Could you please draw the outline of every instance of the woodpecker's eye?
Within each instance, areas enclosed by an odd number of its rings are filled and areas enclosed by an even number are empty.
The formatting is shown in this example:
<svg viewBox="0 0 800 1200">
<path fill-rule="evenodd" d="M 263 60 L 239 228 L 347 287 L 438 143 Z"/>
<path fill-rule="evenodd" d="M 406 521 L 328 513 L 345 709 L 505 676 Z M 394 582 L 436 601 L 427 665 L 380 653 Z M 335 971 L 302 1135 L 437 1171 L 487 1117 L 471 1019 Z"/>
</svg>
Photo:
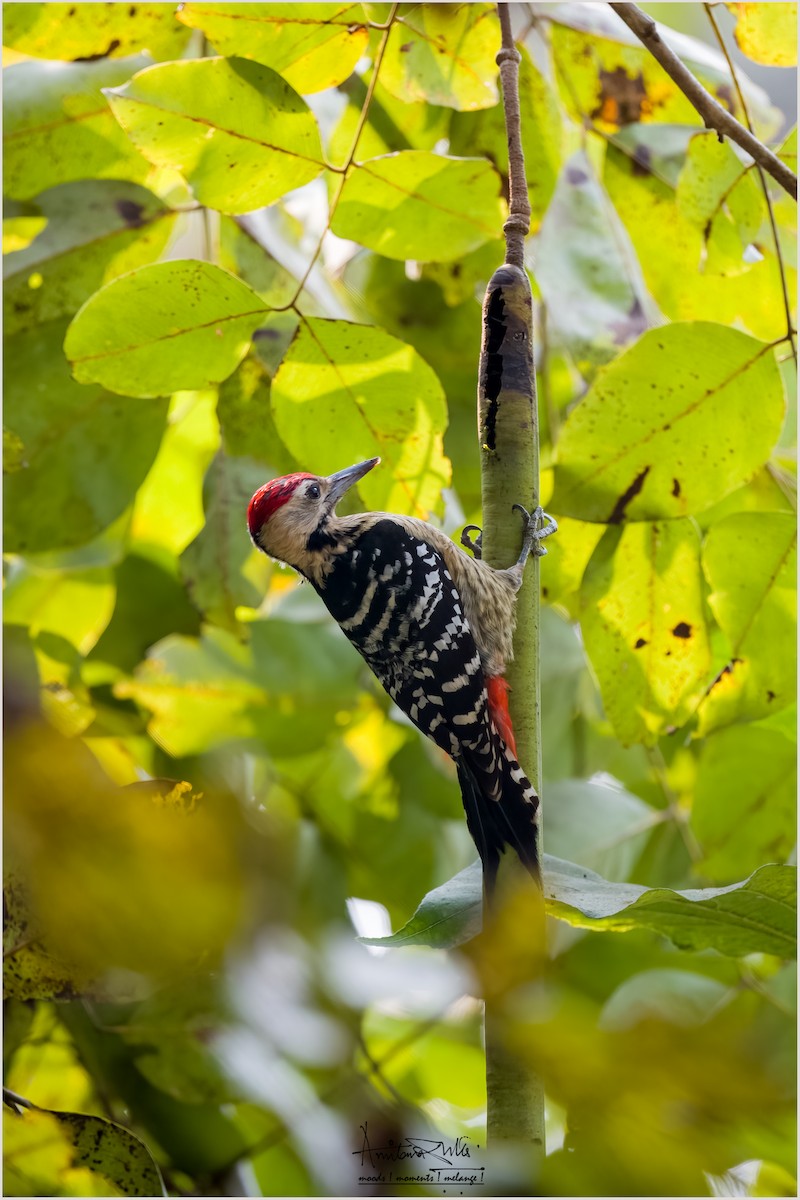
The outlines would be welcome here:
<svg viewBox="0 0 800 1200">
<path fill-rule="evenodd" d="M 313 482 L 307 489 L 306 494 L 308 498 L 315 500 L 320 498 L 321 493 L 319 485 Z"/>
</svg>

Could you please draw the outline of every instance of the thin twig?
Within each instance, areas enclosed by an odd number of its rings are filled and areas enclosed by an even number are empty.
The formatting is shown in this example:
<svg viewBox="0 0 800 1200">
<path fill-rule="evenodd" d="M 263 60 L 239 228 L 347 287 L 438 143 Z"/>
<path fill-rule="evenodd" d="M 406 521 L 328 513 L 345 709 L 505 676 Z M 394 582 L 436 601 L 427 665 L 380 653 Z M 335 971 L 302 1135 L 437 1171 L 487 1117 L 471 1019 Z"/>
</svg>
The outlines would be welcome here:
<svg viewBox="0 0 800 1200">
<path fill-rule="evenodd" d="M 313 255 L 292 299 L 288 304 L 277 310 L 293 309 L 297 311 L 296 306 L 311 273 L 320 255 L 326 237 L 331 228 L 337 207 L 350 170 L 354 162 L 361 135 L 367 120 L 380 69 L 399 4 L 395 3 L 392 7 L 374 61 L 372 74 L 356 128 L 348 157 L 344 165 L 337 169 L 340 176 L 336 190 L 330 204 L 327 222 Z M 302 319 L 302 313 L 297 313 Z"/>
<path fill-rule="evenodd" d="M 571 75 L 561 60 L 556 46 L 552 43 L 551 50 L 554 67 L 569 94 L 576 112 L 580 118 L 583 148 L 585 148 L 585 134 L 591 132 L 612 146 L 633 162 L 641 166 L 635 148 L 620 141 L 616 135 L 599 127 L 588 113 L 583 110 L 580 98 Z M 674 191 L 674 184 L 660 171 L 655 163 L 649 161 L 646 168 L 652 176 Z M 536 28 L 542 18 L 529 7 L 532 27 Z"/>
<path fill-rule="evenodd" d="M 37 1106 L 17 1093 L 8 1088 L 3 1085 L 3 1103 L 20 1115 L 20 1109 L 25 1109 L 36 1110 Z"/>
<path fill-rule="evenodd" d="M 531 210 L 528 193 L 521 136 L 521 121 L 519 91 L 519 67 L 521 56 L 515 45 L 511 26 L 510 5 L 506 3 L 497 3 L 497 10 L 501 28 L 502 46 L 496 57 L 500 72 L 508 147 L 509 169 L 509 215 L 502 229 L 506 239 L 506 262 L 522 268 L 524 264 L 524 241 L 530 229 Z"/>
<path fill-rule="evenodd" d="M 633 3 L 610 3 L 611 7 L 656 59 L 703 119 L 705 125 L 728 137 L 753 157 L 793 198 L 797 199 L 797 177 L 779 158 L 717 102 L 662 39 L 658 31 L 656 22 Z"/>
<path fill-rule="evenodd" d="M 771 198 L 762 166 L 756 161 L 757 169 L 768 212 L 774 246 L 779 269 L 788 336 L 790 342 L 795 363 L 797 363 L 797 348 L 793 337 L 791 308 L 784 261 Z M 754 131 L 748 108 L 738 77 L 736 70 L 710 4 L 705 2 L 704 7 L 720 48 L 726 60 L 748 129 L 753 133 Z"/>
</svg>

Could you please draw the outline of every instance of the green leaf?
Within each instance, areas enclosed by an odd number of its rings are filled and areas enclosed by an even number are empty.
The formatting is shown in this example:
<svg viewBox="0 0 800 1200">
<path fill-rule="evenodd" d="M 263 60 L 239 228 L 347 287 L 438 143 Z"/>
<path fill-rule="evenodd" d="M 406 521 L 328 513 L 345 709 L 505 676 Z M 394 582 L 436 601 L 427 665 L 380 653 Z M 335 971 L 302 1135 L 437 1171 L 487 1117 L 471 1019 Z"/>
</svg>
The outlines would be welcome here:
<svg viewBox="0 0 800 1200">
<path fill-rule="evenodd" d="M 579 590 L 585 569 L 604 532 L 604 527 L 595 523 L 580 522 L 558 514 L 559 533 L 563 535 L 551 540 L 546 560 L 541 563 L 542 581 L 542 598 L 549 604 L 560 604 L 577 620 L 579 616 Z"/>
<path fill-rule="evenodd" d="M 717 213 L 723 200 L 744 171 L 745 167 L 727 142 L 720 142 L 716 133 L 710 130 L 693 135 L 688 145 L 686 159 L 677 184 L 677 201 L 680 209 L 689 220 L 703 229 Z"/>
<path fill-rule="evenodd" d="M 39 571 L 22 562 L 17 562 L 9 569 L 4 594 L 4 622 L 27 626 L 34 639 L 42 630 L 64 638 L 83 655 L 87 654 L 97 642 L 110 620 L 114 608 L 115 592 L 112 571 L 105 567 L 72 572 Z"/>
<path fill-rule="evenodd" d="M 655 122 L 678 125 L 701 125 L 698 115 L 679 87 L 668 77 L 646 47 L 609 12 L 596 5 L 590 11 L 570 5 L 548 5 L 548 14 L 552 20 L 552 50 L 564 103 L 578 121 L 586 114 L 606 132 L 634 122 Z M 731 87 L 730 72 L 724 57 L 696 38 L 688 37 L 672 29 L 664 29 L 669 45 L 720 104 L 742 121 L 746 119 L 737 95 Z M 776 135 L 782 117 L 762 87 L 755 86 L 743 72 L 736 72 L 751 116 L 757 124 L 757 132 L 766 138 Z"/>
<path fill-rule="evenodd" d="M 447 136 L 453 114 L 450 110 L 430 105 L 424 102 L 411 103 L 408 98 L 399 99 L 386 90 L 378 80 L 374 88 L 366 122 L 359 136 L 356 160 L 373 158 L 389 152 L 412 149 L 432 151 L 437 143 Z M 343 165 L 348 159 L 360 121 L 368 88 L 372 83 L 373 67 L 362 75 L 352 75 L 343 88 L 349 98 L 349 103 L 330 136 L 328 143 L 328 158 L 335 165 Z"/>
<path fill-rule="evenodd" d="M 248 355 L 235 373 L 222 383 L 219 389 L 217 410 L 224 451 L 232 457 L 248 457 L 262 463 L 262 481 L 267 469 L 271 468 L 273 474 L 287 474 L 298 469 L 294 460 L 283 445 L 276 430 L 272 414 L 269 375 L 258 359 Z"/>
<path fill-rule="evenodd" d="M 361 670 L 359 658 L 331 622 L 298 624 L 274 619 L 250 624 L 251 645 L 244 647 L 234 635 L 209 625 L 200 640 L 172 635 L 154 647 L 132 680 L 120 682 L 114 690 L 119 697 L 133 699 L 153 713 L 149 734 L 173 756 L 201 753 L 232 740 L 255 739 L 273 755 L 305 754 L 323 744 L 336 725 L 336 716 L 355 696 L 355 681 Z"/>
<path fill-rule="evenodd" d="M 244 213 L 270 204 L 289 191 L 315 179 L 324 166 L 317 124 L 306 104 L 280 75 L 264 66 L 241 59 L 213 58 L 159 64 L 140 72 L 122 86 L 105 90 L 115 117 L 142 154 L 154 164 L 175 169 L 185 178 L 199 202 L 227 213 Z"/>
<path fill-rule="evenodd" d="M 377 454 L 384 462 L 359 483 L 360 494 L 371 508 L 424 516 L 439 506 L 441 490 L 449 481 L 449 463 L 442 453 L 442 435 L 447 419 L 444 395 L 435 374 L 412 348 L 376 328 L 314 318 L 303 322 L 272 383 L 273 412 L 279 435 L 299 463 L 323 475 Z"/>
<path fill-rule="evenodd" d="M 612 136 L 610 143 L 615 155 L 621 151 L 632 165 L 638 177 L 651 175 L 672 189 L 676 187 L 681 171 L 685 164 L 689 142 L 698 135 L 692 126 L 678 125 L 655 125 L 635 122 L 624 126 Z"/>
<path fill-rule="evenodd" d="M 604 184 L 637 252 L 647 287 L 664 314 L 673 321 L 706 320 L 711 313 L 719 324 L 738 325 L 765 342 L 777 341 L 786 334 L 785 312 L 776 299 L 782 291 L 780 266 L 768 239 L 759 242 L 762 258 L 742 271 L 740 262 L 733 276 L 705 269 L 706 244 L 704 231 L 685 217 L 676 203 L 674 186 L 658 176 L 659 164 L 655 155 L 644 163 L 639 155 L 634 160 L 611 145 L 606 150 L 604 173 Z M 787 255 L 783 255 L 790 296 L 796 288 L 796 271 Z"/>
<path fill-rule="evenodd" d="M 548 914 L 571 925 L 591 930 L 628 931 L 645 928 L 670 939 L 679 948 L 689 950 L 713 949 L 730 957 L 760 953 L 792 958 L 796 945 L 796 868 L 770 865 L 759 868 L 748 880 L 726 887 L 688 890 L 648 889 L 634 884 L 609 882 L 587 869 L 545 854 L 544 859 L 544 886 Z M 385 946 L 424 945 L 447 949 L 459 945 L 480 933 L 482 922 L 482 877 L 480 863 L 476 862 L 425 896 L 410 922 L 386 938 L 359 938 L 367 945 Z"/>
<path fill-rule="evenodd" d="M 381 70 L 381 81 L 387 90 L 403 101 L 425 101 L 431 104 L 466 110 L 485 108 L 497 103 L 495 55 L 500 42 L 495 10 L 492 5 L 479 3 L 454 5 L 404 5 L 399 18 L 392 27 Z"/>
<path fill-rule="evenodd" d="M 84 3 L 9 3 L 3 7 L 3 45 L 23 54 L 53 60 L 88 60 L 96 58 L 118 58 L 145 50 L 155 59 L 179 58 L 190 34 L 176 22 L 173 5 L 161 3 L 137 3 L 133 14 L 128 6 L 115 3 L 90 4 Z"/>
<path fill-rule="evenodd" d="M 626 1029 L 642 1021 L 665 1021 L 686 1028 L 704 1024 L 733 993 L 727 985 L 716 979 L 690 971 L 667 969 L 654 969 L 640 972 L 628 978 L 615 990 L 603 1007 L 600 1017 L 600 1026 L 607 1029 Z"/>
<path fill-rule="evenodd" d="M 579 370 L 585 375 L 616 356 L 651 325 L 660 323 L 660 315 L 646 292 L 639 265 L 623 227 L 597 179 L 584 151 L 577 151 L 565 165 L 537 239 L 536 278 L 558 341 L 570 351 Z"/>
<path fill-rule="evenodd" d="M 144 1142 L 122 1126 L 100 1117 L 72 1112 L 62 1112 L 26 1104 L 24 1112 L 15 1119 L 33 1125 L 42 1139 L 48 1141 L 49 1125 L 42 1121 L 42 1116 L 55 1119 L 72 1150 L 72 1165 L 86 1167 L 107 1179 L 122 1195 L 145 1196 L 167 1196 L 158 1166 Z"/>
<path fill-rule="evenodd" d="M 121 1029 L 120 1034 L 125 1043 L 136 1048 L 136 1070 L 161 1091 L 186 1104 L 223 1104 L 231 1100 L 231 1088 L 225 1078 L 219 1058 L 210 1042 L 220 1023 L 219 1014 L 222 1006 L 219 983 L 205 974 L 191 974 L 177 984 L 162 989 L 139 1004 Z"/>
<path fill-rule="evenodd" d="M 797 126 L 795 125 L 786 137 L 777 152 L 779 157 L 796 173 L 797 167 Z"/>
<path fill-rule="evenodd" d="M 505 207 L 499 197 L 500 180 L 490 163 L 477 158 L 457 159 L 410 149 L 359 163 L 347 175 L 332 223 L 333 233 L 356 241 L 389 258 L 447 262 L 497 237 L 502 225 Z"/>
<path fill-rule="evenodd" d="M 351 259 L 344 276 L 350 294 L 363 298 L 356 317 L 378 324 L 388 332 L 410 344 L 434 370 L 446 393 L 448 409 L 448 423 L 444 442 L 446 454 L 452 456 L 454 485 L 463 504 L 477 510 L 480 504 L 480 473 L 478 457 L 475 453 L 475 367 L 480 349 L 481 329 L 480 312 L 473 296 L 453 308 L 445 302 L 442 288 L 425 275 L 432 268 L 426 268 L 419 282 L 408 278 L 403 264 L 365 252 Z M 484 283 L 502 258 L 502 251 L 484 278 Z"/>
<path fill-rule="evenodd" d="M 74 313 L 98 288 L 120 275 L 160 256 L 174 228 L 176 218 L 154 194 L 136 185 L 111 179 L 61 185 L 42 194 L 36 201 L 48 225 L 30 246 L 6 257 L 4 268 L 4 329 L 6 337 L 23 328 Z"/>
<path fill-rule="evenodd" d="M 730 645 L 731 659 L 727 669 L 716 679 L 700 709 L 701 728 L 704 733 L 724 724 L 769 715 L 792 703 L 796 694 L 795 622 L 796 618 L 796 519 L 792 514 L 736 512 L 712 525 L 704 542 L 702 558 L 704 572 L 711 588 L 709 604 Z"/>
<path fill-rule="evenodd" d="M 259 606 L 265 590 L 266 579 L 262 578 L 260 587 L 257 582 L 259 574 L 266 575 L 260 564 L 264 561 L 250 541 L 244 518 L 249 500 L 264 480 L 264 468 L 249 458 L 234 458 L 220 452 L 211 464 L 204 484 L 205 527 L 181 555 L 181 575 L 193 603 L 207 620 L 230 630 L 237 630 L 236 608 L 240 605 Z"/>
<path fill-rule="evenodd" d="M 75 1162 L 101 1174 L 112 1182 L 123 1195 L 144 1196 L 167 1196 L 158 1167 L 145 1143 L 122 1126 L 99 1117 L 76 1113 L 52 1112 L 72 1142 Z"/>
<path fill-rule="evenodd" d="M 47 223 L 47 219 L 41 216 L 32 215 L 8 216 L 3 218 L 3 237 L 2 246 L 4 255 L 24 250 L 42 231 Z"/>
<path fill-rule="evenodd" d="M 705 855 L 699 868 L 711 879 L 723 881 L 749 871 L 765 860 L 785 860 L 796 840 L 796 746 L 791 739 L 772 729 L 749 725 L 720 730 L 703 742 L 692 807 L 692 826 Z"/>
<path fill-rule="evenodd" d="M 596 780 L 564 779 L 546 784 L 548 846 L 556 857 L 569 859 L 597 871 L 607 878 L 624 880 L 628 878 L 651 831 L 662 820 L 662 814 L 619 786 Z"/>
<path fill-rule="evenodd" d="M 548 80 L 534 64 L 525 46 L 518 45 L 520 54 L 519 79 L 522 144 L 528 193 L 532 211 L 532 231 L 536 230 L 552 198 L 561 165 L 563 133 L 563 118 L 557 95 Z M 480 155 L 489 159 L 504 179 L 508 176 L 508 155 L 505 120 L 501 104 L 470 113 L 458 112 L 453 115 L 450 127 L 450 153 L 456 155 Z"/>
<path fill-rule="evenodd" d="M 278 307 L 292 300 L 298 281 L 266 251 L 249 231 L 232 218 L 221 215 L 219 225 L 219 265 L 236 275 L 256 292 L 267 305 Z"/>
<path fill-rule="evenodd" d="M 31 919 L 30 902 L 26 887 L 15 870 L 5 876 L 3 883 L 3 999 L 27 1000 L 56 998 L 67 999 L 79 994 L 86 994 L 87 980 L 47 951 L 40 941 L 41 932 Z"/>
<path fill-rule="evenodd" d="M 115 569 L 116 602 L 111 620 L 91 653 L 92 664 L 107 663 L 127 672 L 132 672 L 145 656 L 150 647 L 171 633 L 198 635 L 200 628 L 199 616 L 190 603 L 178 579 L 174 554 L 151 547 L 148 554 L 130 553 Z"/>
<path fill-rule="evenodd" d="M 794 1174 L 778 1164 L 762 1160 L 758 1172 L 756 1182 L 750 1186 L 750 1194 L 754 1197 L 796 1197 L 798 1190 L 798 1181 Z"/>
<path fill-rule="evenodd" d="M 65 326 L 59 322 L 25 331 L 8 340 L 5 350 L 6 386 L 5 421 L 19 442 L 19 469 L 4 478 L 4 549 L 10 553 L 33 553 L 82 545 L 108 527 L 130 504 L 156 456 L 165 425 L 167 408 L 165 400 L 140 403 L 111 394 L 99 386 L 83 387 L 72 380 L 61 350 Z"/>
<path fill-rule="evenodd" d="M 8 1078 L 9 1069 L 19 1048 L 28 1038 L 35 1016 L 35 1007 L 21 1000 L 9 1000 L 4 1003 L 3 1071 L 4 1080 Z"/>
<path fill-rule="evenodd" d="M 734 32 L 737 45 L 742 52 L 756 62 L 770 66 L 789 67 L 797 64 L 797 3 L 729 3 L 725 6 L 737 17 Z"/>
<path fill-rule="evenodd" d="M 220 432 L 215 410 L 216 397 L 213 391 L 176 393 L 170 402 L 168 426 L 155 462 L 136 498 L 131 527 L 132 536 L 149 545 L 162 547 L 176 559 L 203 527 L 202 485 L 205 473 L 220 445 Z"/>
<path fill-rule="evenodd" d="M 423 945 L 447 949 L 460 945 L 479 934 L 482 927 L 482 869 L 479 861 L 475 861 L 446 882 L 425 895 L 411 919 L 397 931 L 385 937 L 374 938 L 360 937 L 359 941 L 366 945 L 391 946 Z M 546 863 L 550 856 L 545 856 Z"/>
<path fill-rule="evenodd" d="M 281 74 L 294 89 L 305 94 L 336 86 L 349 77 L 368 45 L 368 33 L 361 4 L 303 4 L 302 9 L 291 3 L 225 3 L 221 4 L 187 3 L 181 6 L 178 18 L 188 26 L 201 29 L 221 54 L 253 59 Z"/>
<path fill-rule="evenodd" d="M 100 383 L 114 391 L 145 398 L 187 389 L 203 389 L 228 377 L 249 349 L 252 332 L 266 309 L 256 294 L 233 275 L 209 263 L 188 259 L 144 266 L 108 284 L 87 301 L 70 324 L 63 347 L 77 381 Z"/>
<path fill-rule="evenodd" d="M 686 160 L 677 183 L 676 200 L 680 212 L 704 234 L 704 252 L 700 267 L 705 272 L 716 271 L 724 275 L 748 270 L 749 264 L 743 257 L 744 250 L 756 236 L 766 215 L 766 210 L 762 192 L 753 176 L 727 142 L 720 142 L 713 130 L 694 135 L 689 143 Z"/>
<path fill-rule="evenodd" d="M 690 520 L 654 524 L 638 523 L 605 532 L 586 569 L 581 588 L 581 626 L 585 647 L 599 682 L 604 708 L 620 741 L 626 746 L 637 741 L 651 746 L 668 727 L 682 725 L 694 710 L 710 667 L 710 653 L 705 618 L 697 532 Z"/>
<path fill-rule="evenodd" d="M 583 520 L 611 522 L 673 518 L 702 511 L 747 480 L 767 460 L 779 436 L 784 414 L 783 388 L 772 348 L 723 325 L 700 323 L 672 325 L 645 333 L 630 349 L 599 372 L 590 390 L 568 417 L 559 442 L 553 510 Z M 752 396 L 759 396 L 758 419 L 754 420 Z"/>
<path fill-rule="evenodd" d="M 13 65 L 4 71 L 4 191 L 16 199 L 30 198 L 55 185 L 79 179 L 110 178 L 143 181 L 150 168 L 117 124 L 102 93 L 102 88 L 120 84 L 151 61 L 142 55 L 133 58 L 82 63 L 64 63 L 26 62 Z"/>
</svg>

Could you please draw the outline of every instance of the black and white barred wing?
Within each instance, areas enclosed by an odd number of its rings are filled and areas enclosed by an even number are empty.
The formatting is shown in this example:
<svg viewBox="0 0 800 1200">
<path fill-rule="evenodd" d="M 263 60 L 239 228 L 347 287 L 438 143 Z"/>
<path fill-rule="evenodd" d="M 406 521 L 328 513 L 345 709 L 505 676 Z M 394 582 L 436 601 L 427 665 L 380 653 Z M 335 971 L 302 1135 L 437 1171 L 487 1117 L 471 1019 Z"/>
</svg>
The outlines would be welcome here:
<svg viewBox="0 0 800 1200">
<path fill-rule="evenodd" d="M 386 519 L 368 528 L 351 550 L 337 561 L 328 583 L 324 599 L 349 639 L 354 643 L 397 704 L 421 730 L 455 758 L 474 740 L 479 729 L 488 723 L 487 700 L 478 651 L 455 586 L 440 552 L 407 532 L 399 523 Z"/>
</svg>

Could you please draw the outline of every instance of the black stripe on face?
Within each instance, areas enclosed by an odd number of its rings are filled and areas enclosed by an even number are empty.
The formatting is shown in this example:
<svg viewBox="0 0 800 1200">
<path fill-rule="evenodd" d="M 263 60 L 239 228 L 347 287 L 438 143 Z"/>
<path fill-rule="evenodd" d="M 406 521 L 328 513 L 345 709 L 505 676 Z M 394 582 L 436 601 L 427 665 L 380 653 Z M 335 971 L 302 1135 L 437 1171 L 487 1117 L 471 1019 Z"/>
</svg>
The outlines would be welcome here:
<svg viewBox="0 0 800 1200">
<path fill-rule="evenodd" d="M 306 545 L 306 549 L 310 552 L 319 551 L 336 545 L 336 538 L 326 530 L 327 516 L 309 536 Z"/>
</svg>

